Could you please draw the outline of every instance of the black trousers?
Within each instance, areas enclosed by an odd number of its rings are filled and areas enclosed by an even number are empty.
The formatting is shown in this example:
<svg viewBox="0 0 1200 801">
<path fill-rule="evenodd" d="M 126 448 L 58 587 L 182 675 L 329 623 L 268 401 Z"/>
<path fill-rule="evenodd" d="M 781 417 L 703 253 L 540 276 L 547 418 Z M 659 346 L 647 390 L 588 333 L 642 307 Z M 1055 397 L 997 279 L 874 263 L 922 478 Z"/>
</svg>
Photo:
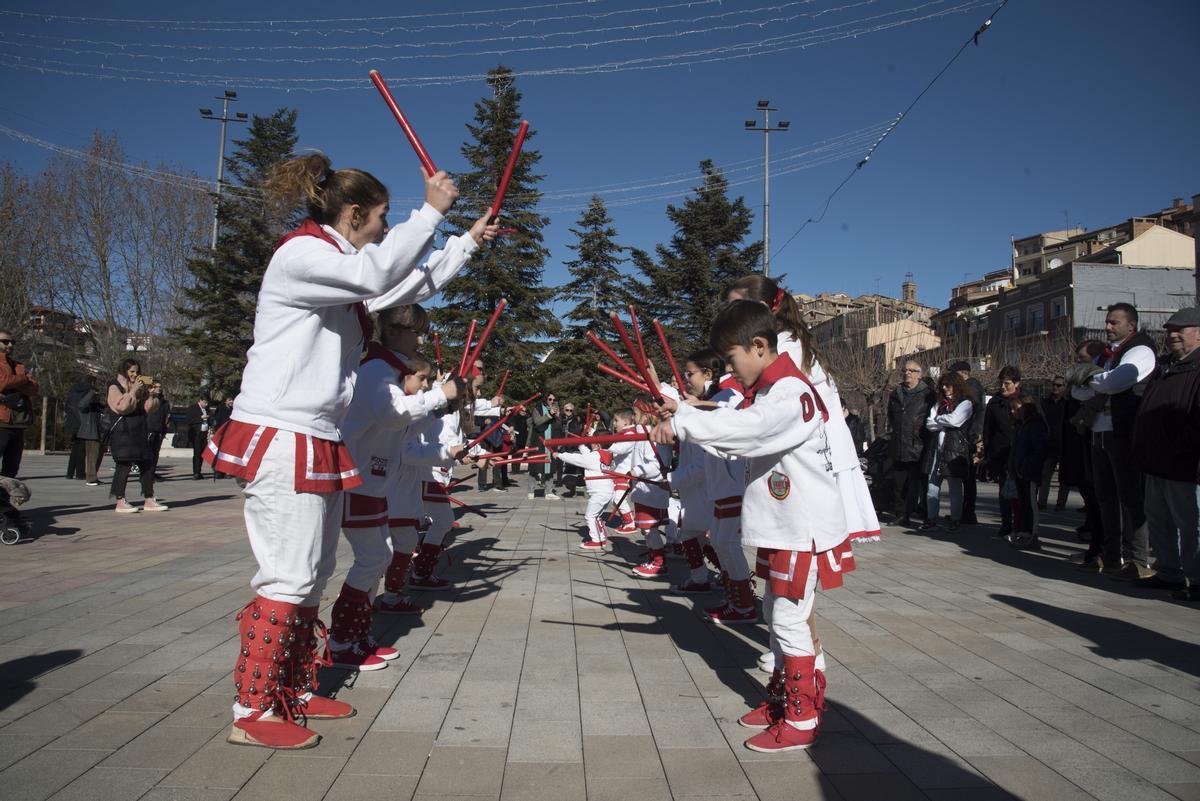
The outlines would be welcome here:
<svg viewBox="0 0 1200 801">
<path fill-rule="evenodd" d="M 906 519 L 911 517 L 914 512 L 919 512 L 923 506 L 921 500 L 924 495 L 926 483 L 919 461 L 906 462 L 896 461 L 893 465 L 892 477 L 897 501 L 897 514 Z"/>
<path fill-rule="evenodd" d="M 977 467 L 970 464 L 963 479 L 963 501 L 962 522 L 974 522 L 976 518 L 977 474 Z"/>
<path fill-rule="evenodd" d="M 0 428 L 0 476 L 15 478 L 18 473 L 23 452 L 24 428 Z"/>
<path fill-rule="evenodd" d="M 67 479 L 79 479 L 81 480 L 86 478 L 86 450 L 85 441 L 73 436 L 71 448 L 66 475 Z"/>
<path fill-rule="evenodd" d="M 199 432 L 195 437 L 193 443 L 192 472 L 194 477 L 198 477 L 202 474 L 203 455 L 208 443 L 207 432 Z"/>
<path fill-rule="evenodd" d="M 154 465 L 151 457 L 139 460 L 118 460 L 115 467 L 110 491 L 110 495 L 116 499 L 124 499 L 130 469 L 136 463 L 139 468 L 139 476 L 142 494 L 143 498 L 154 498 Z"/>
</svg>

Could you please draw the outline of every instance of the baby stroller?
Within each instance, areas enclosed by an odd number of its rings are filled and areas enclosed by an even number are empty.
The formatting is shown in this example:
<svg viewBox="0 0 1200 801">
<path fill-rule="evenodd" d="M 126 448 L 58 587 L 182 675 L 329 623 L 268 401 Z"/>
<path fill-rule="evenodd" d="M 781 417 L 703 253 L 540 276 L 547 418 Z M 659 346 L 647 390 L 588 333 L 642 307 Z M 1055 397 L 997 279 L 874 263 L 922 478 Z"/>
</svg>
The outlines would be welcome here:
<svg viewBox="0 0 1200 801">
<path fill-rule="evenodd" d="M 23 539 L 32 537 L 32 528 L 29 522 L 22 517 L 16 508 L 25 504 L 30 499 L 31 494 L 26 484 L 15 479 L 6 477 L 0 477 L 0 543 L 7 545 L 15 545 Z"/>
</svg>

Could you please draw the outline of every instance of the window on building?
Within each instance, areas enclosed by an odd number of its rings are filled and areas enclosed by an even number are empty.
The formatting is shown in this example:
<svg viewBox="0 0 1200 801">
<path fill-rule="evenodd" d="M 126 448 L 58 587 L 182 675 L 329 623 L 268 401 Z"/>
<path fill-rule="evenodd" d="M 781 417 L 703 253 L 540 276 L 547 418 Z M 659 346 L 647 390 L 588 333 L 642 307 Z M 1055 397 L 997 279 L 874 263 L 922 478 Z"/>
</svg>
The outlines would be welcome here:
<svg viewBox="0 0 1200 801">
<path fill-rule="evenodd" d="M 1044 307 L 1041 303 L 1027 308 L 1027 322 L 1028 320 L 1027 331 L 1030 333 L 1036 333 L 1044 330 Z"/>
<path fill-rule="evenodd" d="M 1053 320 L 1062 318 L 1067 316 L 1067 301 L 1065 297 L 1054 298 L 1050 303 L 1050 319 Z"/>
<path fill-rule="evenodd" d="M 1018 311 L 1014 311 L 1006 313 L 1006 330 L 1010 332 L 1015 332 L 1020 329 L 1021 319 L 1021 313 Z"/>
</svg>

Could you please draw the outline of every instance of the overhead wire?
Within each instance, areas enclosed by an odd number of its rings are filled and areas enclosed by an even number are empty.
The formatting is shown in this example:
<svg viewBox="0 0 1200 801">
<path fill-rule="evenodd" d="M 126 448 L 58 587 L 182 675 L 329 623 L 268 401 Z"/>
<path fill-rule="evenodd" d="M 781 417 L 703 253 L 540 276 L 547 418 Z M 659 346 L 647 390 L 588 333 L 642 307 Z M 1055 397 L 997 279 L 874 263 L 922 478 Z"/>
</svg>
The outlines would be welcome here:
<svg viewBox="0 0 1200 801">
<path fill-rule="evenodd" d="M 960 47 L 943 67 L 933 77 L 907 107 L 900 113 L 879 138 L 868 150 L 864 157 L 857 162 L 855 166 L 827 196 L 819 214 L 808 218 L 784 243 L 770 258 L 775 258 L 806 228 L 811 224 L 819 224 L 824 218 L 834 199 L 853 177 L 859 173 L 878 149 L 925 95 L 959 58 L 969 45 L 973 43 L 978 46 L 980 36 L 989 30 L 996 16 L 1008 4 L 1009 0 L 1002 0 L 999 6 L 994 9 L 988 17 Z"/>
</svg>

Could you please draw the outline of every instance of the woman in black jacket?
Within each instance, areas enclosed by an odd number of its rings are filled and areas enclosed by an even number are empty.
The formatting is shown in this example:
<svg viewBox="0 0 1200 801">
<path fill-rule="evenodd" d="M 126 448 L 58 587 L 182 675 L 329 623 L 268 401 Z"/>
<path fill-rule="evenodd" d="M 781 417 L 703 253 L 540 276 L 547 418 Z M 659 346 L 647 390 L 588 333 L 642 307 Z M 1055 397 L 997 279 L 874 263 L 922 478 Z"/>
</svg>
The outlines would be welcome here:
<svg viewBox="0 0 1200 801">
<path fill-rule="evenodd" d="M 1015 502 L 1013 506 L 1013 530 L 1009 540 L 1013 548 L 1039 550 L 1037 497 L 1044 462 L 1049 454 L 1049 435 L 1048 428 L 1035 400 L 1029 394 L 1020 394 L 1012 399 L 1014 425 L 1008 470 L 1008 475 L 1015 485 Z"/>
<path fill-rule="evenodd" d="M 142 511 L 165 511 L 168 507 L 157 502 L 154 496 L 154 464 L 151 457 L 150 436 L 147 424 L 147 415 L 156 412 L 159 406 L 159 398 L 140 378 L 140 365 L 135 360 L 125 359 L 116 376 L 106 387 L 107 407 L 102 434 L 106 438 L 116 464 L 110 494 L 115 500 L 115 511 L 119 513 L 135 513 L 140 510 L 125 501 L 126 485 L 131 468 L 136 464 L 140 471 L 140 482 L 144 500 Z"/>
<path fill-rule="evenodd" d="M 930 409 L 925 425 L 926 429 L 935 433 L 935 438 L 926 450 L 923 467 L 927 482 L 927 519 L 921 529 L 930 529 L 938 524 L 941 486 L 943 479 L 947 482 L 950 496 L 951 518 L 948 529 L 956 531 L 962 518 L 963 500 L 963 481 L 971 464 L 972 451 L 970 442 L 969 429 L 974 408 L 974 400 L 965 382 L 957 372 L 946 372 L 938 381 L 938 402 Z"/>
<path fill-rule="evenodd" d="M 67 395 L 64 408 L 65 430 L 72 440 L 66 478 L 74 480 L 84 480 L 90 472 L 94 477 L 95 467 L 88 471 L 88 466 L 95 463 L 94 458 L 89 461 L 86 440 L 98 440 L 98 436 L 94 433 L 96 428 L 95 421 L 91 424 L 92 437 L 82 437 L 80 433 L 83 423 L 83 414 L 94 406 L 96 393 L 89 376 L 81 376 L 76 381 Z"/>
</svg>

